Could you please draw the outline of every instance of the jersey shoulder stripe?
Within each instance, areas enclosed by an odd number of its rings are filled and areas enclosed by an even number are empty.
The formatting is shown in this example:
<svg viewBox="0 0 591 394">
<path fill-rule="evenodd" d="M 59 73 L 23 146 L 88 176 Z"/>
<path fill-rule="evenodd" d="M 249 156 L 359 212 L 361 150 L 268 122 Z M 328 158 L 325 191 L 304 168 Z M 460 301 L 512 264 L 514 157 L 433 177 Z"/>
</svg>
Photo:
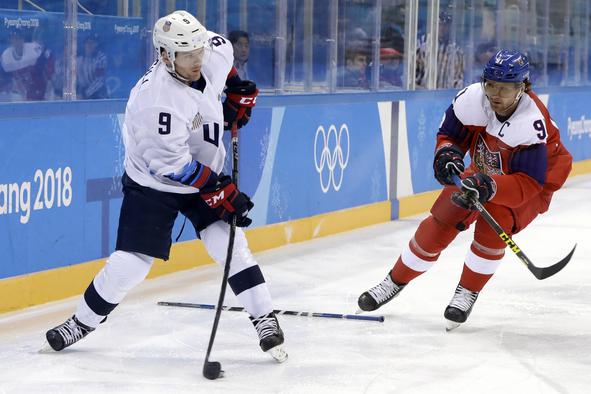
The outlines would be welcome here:
<svg viewBox="0 0 591 394">
<path fill-rule="evenodd" d="M 485 126 L 488 122 L 488 118 L 484 110 L 484 102 L 486 99 L 480 83 L 475 83 L 463 89 L 457 94 L 453 101 L 454 114 L 461 123 L 466 126 Z"/>
</svg>

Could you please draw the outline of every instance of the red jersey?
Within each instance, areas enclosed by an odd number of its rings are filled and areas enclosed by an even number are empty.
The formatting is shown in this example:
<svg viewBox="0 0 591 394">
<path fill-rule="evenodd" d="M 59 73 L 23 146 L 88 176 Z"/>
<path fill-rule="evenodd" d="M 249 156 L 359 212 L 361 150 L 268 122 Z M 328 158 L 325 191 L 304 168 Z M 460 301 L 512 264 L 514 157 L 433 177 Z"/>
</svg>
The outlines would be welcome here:
<svg viewBox="0 0 591 394">
<path fill-rule="evenodd" d="M 460 91 L 446 112 L 437 136 L 437 148 L 445 144 L 454 144 L 465 152 L 469 152 L 472 162 L 467 170 L 468 173 L 480 172 L 491 176 L 497 184 L 497 193 L 489 202 L 513 208 L 519 207 L 535 199 L 541 199 L 538 209 L 540 213 L 547 210 L 553 192 L 561 188 L 572 168 L 572 157 L 561 143 L 558 127 L 551 118 L 547 109 L 538 97 L 531 91 L 522 95 L 513 114 L 507 119 L 500 119 L 492 109 L 480 83 L 475 83 Z"/>
</svg>

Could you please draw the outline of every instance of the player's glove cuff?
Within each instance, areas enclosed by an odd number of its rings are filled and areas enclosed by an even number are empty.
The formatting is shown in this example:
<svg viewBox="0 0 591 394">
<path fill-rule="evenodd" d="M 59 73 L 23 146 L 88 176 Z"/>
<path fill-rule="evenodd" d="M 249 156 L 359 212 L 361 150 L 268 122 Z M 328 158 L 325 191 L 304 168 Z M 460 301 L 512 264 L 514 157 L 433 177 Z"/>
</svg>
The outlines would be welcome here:
<svg viewBox="0 0 591 394">
<path fill-rule="evenodd" d="M 196 160 L 192 160 L 191 162 L 184 166 L 180 173 L 167 174 L 166 177 L 174 181 L 179 182 L 185 185 L 194 187 L 198 189 L 211 185 L 214 185 L 218 179 L 218 175 L 207 166 L 202 164 Z"/>
</svg>

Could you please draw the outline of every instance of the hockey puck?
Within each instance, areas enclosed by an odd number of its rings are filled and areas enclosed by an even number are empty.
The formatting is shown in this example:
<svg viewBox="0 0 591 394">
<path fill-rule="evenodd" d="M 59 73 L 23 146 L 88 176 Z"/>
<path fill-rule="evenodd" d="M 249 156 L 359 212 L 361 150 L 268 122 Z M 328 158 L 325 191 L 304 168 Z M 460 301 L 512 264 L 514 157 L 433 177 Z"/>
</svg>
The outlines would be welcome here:
<svg viewBox="0 0 591 394">
<path fill-rule="evenodd" d="M 214 361 L 206 361 L 203 368 L 203 376 L 208 379 L 210 380 L 214 380 L 218 378 L 223 376 L 223 372 L 221 369 L 221 363 Z"/>
</svg>

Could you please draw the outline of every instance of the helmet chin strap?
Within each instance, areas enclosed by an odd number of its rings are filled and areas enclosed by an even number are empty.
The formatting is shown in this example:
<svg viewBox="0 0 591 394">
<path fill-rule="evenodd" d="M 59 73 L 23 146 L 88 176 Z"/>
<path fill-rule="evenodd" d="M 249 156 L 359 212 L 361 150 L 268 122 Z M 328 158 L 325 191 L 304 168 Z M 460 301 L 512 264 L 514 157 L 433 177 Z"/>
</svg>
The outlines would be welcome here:
<svg viewBox="0 0 591 394">
<path fill-rule="evenodd" d="M 167 70 L 171 76 L 183 83 L 191 83 L 191 81 L 183 77 L 179 74 L 177 73 L 175 68 L 174 63 L 169 57 L 168 60 L 169 64 L 170 62 L 170 66 L 166 63 L 162 57 L 161 58 L 161 59 L 164 63 L 167 69 Z"/>
<path fill-rule="evenodd" d="M 172 77 L 184 83 L 186 83 L 190 84 L 192 81 L 183 77 L 175 71 L 170 71 L 170 69 L 168 69 L 168 71 Z"/>
<path fill-rule="evenodd" d="M 505 108 L 503 112 L 506 112 L 517 103 L 520 99 L 524 92 L 524 89 L 522 88 L 520 88 L 520 90 L 518 94 L 516 96 L 514 100 L 510 105 Z"/>
</svg>

